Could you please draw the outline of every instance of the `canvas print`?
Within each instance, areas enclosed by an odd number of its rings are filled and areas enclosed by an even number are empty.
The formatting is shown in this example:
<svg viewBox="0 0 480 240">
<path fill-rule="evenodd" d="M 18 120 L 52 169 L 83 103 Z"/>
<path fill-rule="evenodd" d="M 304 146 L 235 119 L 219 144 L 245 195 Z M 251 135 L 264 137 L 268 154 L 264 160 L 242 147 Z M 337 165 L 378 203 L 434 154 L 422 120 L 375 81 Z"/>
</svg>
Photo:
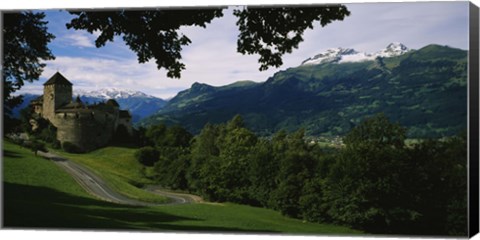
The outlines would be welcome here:
<svg viewBox="0 0 480 240">
<path fill-rule="evenodd" d="M 403 2 L 341 4 L 140 8 L 23 10 L 2 12 L 3 64 L 3 200 L 3 229 L 54 229 L 169 232 L 285 234 L 351 236 L 365 235 L 468 236 L 468 112 L 470 9 L 475 6 L 467 2 Z"/>
</svg>

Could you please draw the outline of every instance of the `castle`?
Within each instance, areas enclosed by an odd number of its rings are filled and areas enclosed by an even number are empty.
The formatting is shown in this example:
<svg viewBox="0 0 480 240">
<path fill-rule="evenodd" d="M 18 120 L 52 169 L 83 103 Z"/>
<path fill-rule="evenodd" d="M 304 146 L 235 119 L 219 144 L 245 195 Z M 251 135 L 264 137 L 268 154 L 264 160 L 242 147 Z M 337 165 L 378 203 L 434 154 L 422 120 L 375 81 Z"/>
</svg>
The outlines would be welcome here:
<svg viewBox="0 0 480 240">
<path fill-rule="evenodd" d="M 84 104 L 78 96 L 74 102 L 72 96 L 72 83 L 57 71 L 49 80 L 44 83 L 43 95 L 31 102 L 31 106 L 37 116 L 41 117 L 50 121 L 57 129 L 57 138 L 63 146 L 66 141 L 77 146 L 81 151 L 89 151 L 104 146 L 109 143 L 115 133 L 122 131 L 132 136 L 131 114 L 126 110 L 120 110 L 119 105 L 115 100 L 111 99 L 103 103 L 99 103 L 91 105 Z"/>
</svg>

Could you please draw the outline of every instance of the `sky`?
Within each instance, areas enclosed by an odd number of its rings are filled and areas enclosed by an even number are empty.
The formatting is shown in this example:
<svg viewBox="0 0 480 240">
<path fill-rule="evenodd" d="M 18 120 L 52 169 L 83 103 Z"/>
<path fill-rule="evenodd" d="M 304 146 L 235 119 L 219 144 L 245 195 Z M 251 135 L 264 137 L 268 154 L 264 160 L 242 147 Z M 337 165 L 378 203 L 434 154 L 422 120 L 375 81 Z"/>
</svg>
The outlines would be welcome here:
<svg viewBox="0 0 480 240">
<path fill-rule="evenodd" d="M 382 3 L 359 3 L 345 4 L 352 14 L 341 21 L 336 21 L 322 28 L 317 21 L 313 30 L 307 30 L 304 34 L 304 41 L 290 54 L 283 55 L 283 66 L 276 68 L 272 67 L 266 71 L 259 71 L 258 55 L 243 55 L 236 52 L 236 44 L 238 29 L 235 24 L 236 18 L 232 14 L 233 7 L 224 10 L 224 17 L 214 19 L 206 28 L 196 27 L 181 28 L 180 31 L 191 39 L 192 43 L 182 50 L 182 62 L 186 64 L 186 70 L 182 71 L 180 79 L 167 78 L 165 70 L 158 70 L 153 60 L 144 64 L 138 64 L 136 54 L 129 49 L 120 37 L 116 37 L 113 42 L 108 42 L 104 47 L 96 48 L 94 42 L 99 33 L 91 34 L 85 31 L 68 29 L 64 26 L 74 17 L 66 11 L 52 10 L 45 11 L 49 31 L 57 37 L 48 45 L 57 59 L 48 61 L 39 81 L 26 84 L 19 93 L 34 93 L 41 94 L 43 88 L 42 84 L 58 71 L 74 84 L 74 89 L 93 90 L 112 87 L 139 91 L 165 99 L 173 97 L 180 91 L 189 88 L 193 83 L 198 82 L 216 86 L 226 85 L 240 80 L 265 81 L 276 72 L 300 65 L 302 61 L 328 49 L 338 47 L 353 48 L 358 51 L 375 52 L 386 47 L 390 42 L 400 42 L 412 49 L 418 49 L 432 43 L 468 50 L 468 2 L 410 2 L 392 3 L 384 2 Z"/>
</svg>

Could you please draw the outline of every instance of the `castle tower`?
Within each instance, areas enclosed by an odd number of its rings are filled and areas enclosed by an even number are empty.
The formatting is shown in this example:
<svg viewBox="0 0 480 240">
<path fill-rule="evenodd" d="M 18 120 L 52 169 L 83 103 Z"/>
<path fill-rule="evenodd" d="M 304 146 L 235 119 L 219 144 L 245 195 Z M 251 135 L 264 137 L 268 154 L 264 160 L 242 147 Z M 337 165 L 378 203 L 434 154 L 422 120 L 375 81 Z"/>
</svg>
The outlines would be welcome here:
<svg viewBox="0 0 480 240">
<path fill-rule="evenodd" d="M 49 120 L 53 123 L 56 110 L 62 106 L 67 104 L 72 101 L 72 83 L 68 81 L 65 77 L 58 72 L 56 72 L 48 81 L 44 83 L 43 106 L 43 117 Z"/>
</svg>

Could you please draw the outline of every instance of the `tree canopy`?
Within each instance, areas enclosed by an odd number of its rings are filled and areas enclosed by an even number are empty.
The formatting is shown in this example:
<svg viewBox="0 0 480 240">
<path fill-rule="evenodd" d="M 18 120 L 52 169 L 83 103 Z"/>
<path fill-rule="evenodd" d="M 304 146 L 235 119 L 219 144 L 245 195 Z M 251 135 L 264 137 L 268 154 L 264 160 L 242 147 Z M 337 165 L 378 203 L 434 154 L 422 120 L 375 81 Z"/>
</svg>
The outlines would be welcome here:
<svg viewBox="0 0 480 240">
<path fill-rule="evenodd" d="M 45 65 L 41 60 L 52 60 L 54 57 L 47 45 L 54 39 L 54 35 L 47 31 L 47 22 L 43 20 L 46 14 L 42 13 L 35 13 L 28 11 L 19 13 L 3 13 L 3 38 L 4 42 L 3 49 L 4 52 L 2 77 L 3 77 L 4 110 L 7 115 L 12 108 L 21 103 L 21 97 L 15 97 L 11 95 L 23 86 L 25 82 L 32 82 L 38 79 L 42 72 Z"/>
<path fill-rule="evenodd" d="M 47 22 L 43 20 L 46 14 L 42 13 L 33 13 L 29 11 L 18 13 L 3 13 L 3 27 L 2 31 L 3 37 L 3 63 L 2 67 L 3 89 L 4 130 L 8 133 L 14 131 L 19 122 L 12 118 L 11 114 L 11 110 L 22 102 L 22 96 L 13 96 L 12 94 L 21 88 L 25 82 L 32 82 L 38 79 L 42 72 L 45 65 L 41 60 L 52 60 L 54 57 L 47 45 L 50 41 L 54 39 L 54 35 L 48 32 L 46 26 Z"/>
<path fill-rule="evenodd" d="M 217 7 L 215 8 L 191 9 L 168 9 L 134 10 L 88 11 L 71 11 L 70 13 L 77 16 L 66 25 L 69 28 L 86 30 L 90 33 L 97 32 L 101 33 L 95 41 L 97 47 L 104 46 L 107 41 L 113 41 L 114 37 L 122 35 L 123 40 L 137 56 L 139 63 L 145 63 L 154 58 L 158 69 L 166 68 L 168 78 L 181 78 L 181 72 L 186 66 L 180 61 L 182 48 L 190 44 L 191 40 L 179 30 L 181 26 L 199 26 L 204 28 L 215 18 L 222 17 L 224 8 Z M 265 70 L 272 66 L 276 67 L 281 66 L 283 54 L 292 52 L 293 48 L 298 48 L 298 44 L 303 41 L 302 35 L 307 28 L 313 28 L 313 21 L 319 21 L 322 27 L 336 20 L 342 20 L 351 13 L 342 4 L 333 6 L 303 7 L 290 6 L 286 7 L 246 7 L 234 10 L 234 15 L 239 18 L 236 23 L 240 31 L 237 43 L 237 51 L 243 54 L 259 54 L 260 70 Z"/>
</svg>

